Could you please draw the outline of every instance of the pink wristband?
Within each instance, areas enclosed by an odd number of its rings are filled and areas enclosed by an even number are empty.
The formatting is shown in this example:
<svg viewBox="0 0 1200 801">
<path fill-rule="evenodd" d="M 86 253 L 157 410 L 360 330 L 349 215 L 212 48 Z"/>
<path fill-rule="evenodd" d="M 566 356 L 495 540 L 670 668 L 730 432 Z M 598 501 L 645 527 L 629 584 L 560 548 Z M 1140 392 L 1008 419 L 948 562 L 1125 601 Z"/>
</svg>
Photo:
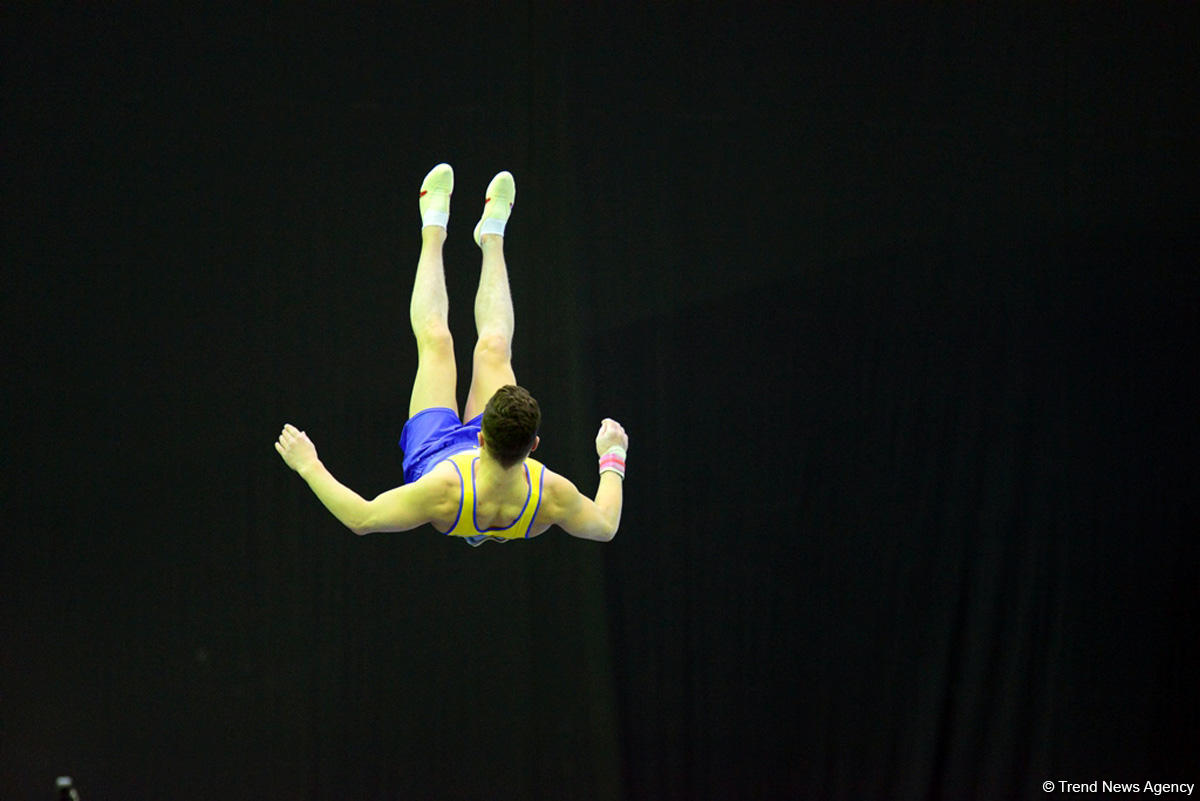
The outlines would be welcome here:
<svg viewBox="0 0 1200 801">
<path fill-rule="evenodd" d="M 615 453 L 607 453 L 599 459 L 599 471 L 602 475 L 605 472 L 613 472 L 618 474 L 623 479 L 625 476 L 625 460 L 619 455 Z"/>
</svg>

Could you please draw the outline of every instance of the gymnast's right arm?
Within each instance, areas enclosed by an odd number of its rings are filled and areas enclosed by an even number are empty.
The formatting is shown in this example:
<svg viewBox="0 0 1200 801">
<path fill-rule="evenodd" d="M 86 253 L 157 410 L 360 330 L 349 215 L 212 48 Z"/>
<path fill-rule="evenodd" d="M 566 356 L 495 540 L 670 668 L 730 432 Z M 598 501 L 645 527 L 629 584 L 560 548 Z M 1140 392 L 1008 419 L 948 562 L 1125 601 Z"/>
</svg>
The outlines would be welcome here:
<svg viewBox="0 0 1200 801">
<path fill-rule="evenodd" d="M 601 458 L 601 470 L 597 492 L 594 501 L 583 495 L 570 480 L 552 473 L 547 484 L 550 504 L 549 514 L 550 520 L 575 537 L 606 542 L 614 538 L 620 524 L 623 501 L 624 455 L 628 446 L 628 437 L 622 426 L 614 420 L 605 418 L 596 439 L 597 452 Z M 619 470 L 614 468 L 613 460 L 619 463 Z M 614 449 L 620 453 L 619 458 L 613 453 Z"/>
<path fill-rule="evenodd" d="M 285 462 L 303 478 L 317 497 L 342 524 L 358 535 L 379 531 L 401 531 L 413 529 L 431 520 L 432 496 L 437 483 L 421 480 L 384 492 L 371 501 L 367 501 L 355 492 L 337 481 L 319 460 L 315 447 L 305 433 L 288 424 L 284 428 L 274 447 Z"/>
</svg>

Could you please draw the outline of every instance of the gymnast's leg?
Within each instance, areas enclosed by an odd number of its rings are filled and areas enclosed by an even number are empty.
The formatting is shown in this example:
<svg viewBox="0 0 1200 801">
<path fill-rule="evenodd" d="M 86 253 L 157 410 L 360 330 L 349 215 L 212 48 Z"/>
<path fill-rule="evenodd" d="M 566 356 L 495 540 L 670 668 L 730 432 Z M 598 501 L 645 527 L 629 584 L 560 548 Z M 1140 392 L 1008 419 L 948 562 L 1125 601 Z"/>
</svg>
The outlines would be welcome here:
<svg viewBox="0 0 1200 801">
<path fill-rule="evenodd" d="M 422 241 L 410 306 L 410 320 L 418 351 L 418 366 L 410 400 L 409 418 L 428 408 L 444 407 L 457 411 L 456 388 L 456 369 L 453 343 L 448 324 L 448 299 L 444 274 L 443 253 L 453 182 L 453 172 L 448 164 L 440 164 L 428 173 L 422 184 L 420 202 L 423 226 L 421 231 Z"/>
<path fill-rule="evenodd" d="M 515 183 L 511 174 L 505 171 L 496 175 L 488 186 L 483 217 L 475 230 L 475 239 L 482 252 L 481 275 L 474 308 L 477 336 L 477 342 L 474 350 L 472 380 L 462 418 L 465 423 L 482 413 L 488 401 L 499 387 L 517 383 L 511 362 L 514 327 L 514 312 L 504 254 L 504 229 L 515 200 Z"/>
</svg>

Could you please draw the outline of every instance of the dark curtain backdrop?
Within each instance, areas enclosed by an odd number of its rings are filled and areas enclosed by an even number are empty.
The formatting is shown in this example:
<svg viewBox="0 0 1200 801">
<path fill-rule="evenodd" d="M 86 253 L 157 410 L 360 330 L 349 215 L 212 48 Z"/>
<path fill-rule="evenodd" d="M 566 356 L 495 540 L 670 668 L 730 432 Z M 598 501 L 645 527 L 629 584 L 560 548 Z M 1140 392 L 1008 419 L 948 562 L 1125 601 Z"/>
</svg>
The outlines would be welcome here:
<svg viewBox="0 0 1200 801">
<path fill-rule="evenodd" d="M 1197 522 L 1197 13 L 1192 3 L 1035 4 L 1018 9 L 934 5 L 430 5 L 161 13 L 91 4 L 9 3 L 3 6 L 4 375 L 0 635 L 0 798 L 50 798 L 55 775 L 73 774 L 88 801 L 123 798 L 902 799 L 1039 798 L 1044 781 L 1200 782 L 1200 553 Z M 458 176 L 446 260 L 462 397 L 468 378 L 478 254 L 469 236 L 489 177 L 507 167 L 519 185 L 506 245 L 517 312 L 516 374 L 544 406 L 542 459 L 589 492 L 595 490 L 593 437 L 602 415 L 621 419 L 632 436 L 623 526 L 612 544 L 580 542 L 555 531 L 533 542 L 472 549 L 430 531 L 356 538 L 331 518 L 270 447 L 284 421 L 306 428 L 335 475 L 368 497 L 400 482 L 399 437 L 416 360 L 406 316 L 419 239 L 415 192 L 425 170 L 445 159 Z"/>
</svg>

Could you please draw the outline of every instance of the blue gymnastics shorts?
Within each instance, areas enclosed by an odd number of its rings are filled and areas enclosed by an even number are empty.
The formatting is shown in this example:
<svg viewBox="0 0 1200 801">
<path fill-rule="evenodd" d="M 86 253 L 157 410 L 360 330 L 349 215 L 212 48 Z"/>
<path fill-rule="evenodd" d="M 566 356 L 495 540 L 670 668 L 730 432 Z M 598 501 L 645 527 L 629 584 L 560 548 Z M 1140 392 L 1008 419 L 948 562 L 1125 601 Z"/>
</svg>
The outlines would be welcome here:
<svg viewBox="0 0 1200 801">
<path fill-rule="evenodd" d="M 461 422 L 457 413 L 450 408 L 436 407 L 422 410 L 408 420 L 402 430 L 398 446 L 404 451 L 403 464 L 404 483 L 411 483 L 417 480 L 435 465 L 449 456 L 478 447 L 478 435 L 481 430 L 482 413 L 465 423 Z"/>
</svg>

